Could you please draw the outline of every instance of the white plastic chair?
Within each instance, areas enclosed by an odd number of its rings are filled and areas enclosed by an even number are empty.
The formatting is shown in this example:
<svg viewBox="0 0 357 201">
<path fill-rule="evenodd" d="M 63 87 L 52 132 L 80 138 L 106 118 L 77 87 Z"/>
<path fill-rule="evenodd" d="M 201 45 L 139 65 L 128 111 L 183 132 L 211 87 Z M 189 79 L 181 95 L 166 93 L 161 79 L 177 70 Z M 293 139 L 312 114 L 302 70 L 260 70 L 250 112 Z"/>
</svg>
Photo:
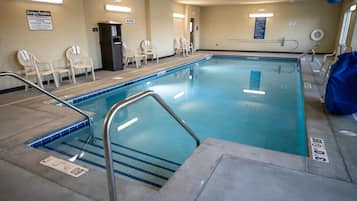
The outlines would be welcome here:
<svg viewBox="0 0 357 201">
<path fill-rule="evenodd" d="M 23 75 L 24 73 L 26 79 L 30 79 L 32 77 L 36 77 L 38 85 L 42 88 L 44 88 L 43 83 L 43 78 L 46 76 L 52 76 L 56 87 L 57 89 L 59 86 L 58 81 L 55 72 L 51 63 L 49 62 L 42 62 L 34 56 L 24 49 L 20 49 L 22 50 L 17 51 L 17 59 L 20 64 L 24 68 Z M 28 89 L 28 85 L 25 85 L 25 91 L 29 90 Z M 49 80 L 46 81 L 49 83 Z"/>
<path fill-rule="evenodd" d="M 77 45 L 74 45 L 66 50 L 66 57 L 69 63 L 70 69 L 71 67 L 71 72 L 73 83 L 76 83 L 75 72 L 75 71 L 79 69 L 81 70 L 85 70 L 86 78 L 88 77 L 88 69 L 90 72 L 91 70 L 93 82 L 95 80 L 95 76 L 93 62 L 91 58 Z"/>
<path fill-rule="evenodd" d="M 193 54 L 193 44 L 185 39 L 184 37 L 181 37 L 180 42 L 182 50 L 183 56 L 188 56 L 190 53 Z"/>
<path fill-rule="evenodd" d="M 71 71 L 70 67 L 67 63 L 65 59 L 60 59 L 56 60 L 53 60 L 52 63 L 55 74 L 56 73 L 59 83 L 63 81 L 63 77 L 62 75 L 64 74 L 68 76 L 69 81 L 73 80 L 72 79 Z"/>
<path fill-rule="evenodd" d="M 175 53 L 178 55 L 182 53 L 180 52 L 183 52 L 181 44 L 179 38 L 174 38 L 174 45 Z"/>
<path fill-rule="evenodd" d="M 156 63 L 159 63 L 159 59 L 156 48 L 153 46 L 150 40 L 143 40 L 140 44 L 141 49 L 143 54 L 147 56 L 147 57 L 151 57 L 153 61 L 155 59 L 156 59 Z"/>
<path fill-rule="evenodd" d="M 128 47 L 123 41 L 123 58 L 125 66 L 128 66 L 128 63 L 131 62 L 135 62 L 136 66 L 136 68 L 139 68 L 141 65 L 141 60 L 143 60 L 146 65 L 147 63 L 147 55 L 143 54 L 139 54 L 138 52 L 128 48 Z"/>
</svg>

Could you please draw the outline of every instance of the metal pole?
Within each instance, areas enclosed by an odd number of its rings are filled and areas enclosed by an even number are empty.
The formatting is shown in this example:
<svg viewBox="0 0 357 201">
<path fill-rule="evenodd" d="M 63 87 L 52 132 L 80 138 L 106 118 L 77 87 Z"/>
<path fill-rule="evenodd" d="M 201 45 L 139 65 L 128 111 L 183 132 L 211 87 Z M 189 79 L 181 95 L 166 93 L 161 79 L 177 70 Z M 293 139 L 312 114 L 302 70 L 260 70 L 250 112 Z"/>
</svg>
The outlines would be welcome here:
<svg viewBox="0 0 357 201">
<path fill-rule="evenodd" d="M 112 121 L 116 113 L 121 109 L 147 96 L 151 96 L 175 119 L 191 136 L 195 140 L 197 148 L 200 144 L 200 140 L 194 133 L 185 123 L 181 118 L 177 116 L 171 108 L 162 100 L 160 96 L 155 93 L 151 90 L 146 90 L 148 91 L 141 92 L 126 99 L 112 106 L 112 107 L 107 114 L 104 121 L 103 136 L 104 147 L 107 177 L 107 182 L 109 194 L 110 201 L 117 201 L 117 197 L 116 184 L 114 172 L 114 167 L 112 159 L 112 153 L 110 133 L 110 129 Z"/>
</svg>

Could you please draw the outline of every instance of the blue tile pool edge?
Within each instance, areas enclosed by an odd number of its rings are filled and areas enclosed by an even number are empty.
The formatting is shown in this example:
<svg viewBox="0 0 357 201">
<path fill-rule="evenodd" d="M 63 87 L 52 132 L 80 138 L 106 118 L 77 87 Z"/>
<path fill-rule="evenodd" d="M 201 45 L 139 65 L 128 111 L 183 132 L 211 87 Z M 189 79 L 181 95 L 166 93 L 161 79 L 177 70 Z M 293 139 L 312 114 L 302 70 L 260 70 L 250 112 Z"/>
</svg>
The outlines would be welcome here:
<svg viewBox="0 0 357 201">
<path fill-rule="evenodd" d="M 37 148 L 48 143 L 53 141 L 61 137 L 66 136 L 74 132 L 75 131 L 85 127 L 89 125 L 88 120 L 89 119 L 85 119 L 85 120 L 80 121 L 63 128 L 56 131 L 45 134 L 38 137 L 25 142 L 28 146 L 35 148 Z"/>
</svg>

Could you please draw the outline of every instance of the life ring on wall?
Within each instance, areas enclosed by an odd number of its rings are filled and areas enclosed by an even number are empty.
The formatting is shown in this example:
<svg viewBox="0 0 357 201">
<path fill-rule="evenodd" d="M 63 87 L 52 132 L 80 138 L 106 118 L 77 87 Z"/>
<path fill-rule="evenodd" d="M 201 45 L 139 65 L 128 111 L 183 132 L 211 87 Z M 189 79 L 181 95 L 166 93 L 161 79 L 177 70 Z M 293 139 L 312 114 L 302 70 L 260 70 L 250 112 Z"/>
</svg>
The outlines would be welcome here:
<svg viewBox="0 0 357 201">
<path fill-rule="evenodd" d="M 324 34 L 323 30 L 319 29 L 315 29 L 311 32 L 310 36 L 313 41 L 319 41 L 323 39 L 324 38 Z"/>
</svg>

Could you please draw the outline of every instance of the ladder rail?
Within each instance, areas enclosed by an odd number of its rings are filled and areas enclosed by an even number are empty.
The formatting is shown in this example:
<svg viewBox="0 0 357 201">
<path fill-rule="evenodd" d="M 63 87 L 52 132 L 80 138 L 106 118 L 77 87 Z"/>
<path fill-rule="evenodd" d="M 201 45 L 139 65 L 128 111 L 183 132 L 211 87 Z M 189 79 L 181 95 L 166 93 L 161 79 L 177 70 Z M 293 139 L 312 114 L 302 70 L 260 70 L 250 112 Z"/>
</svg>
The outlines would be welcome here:
<svg viewBox="0 0 357 201">
<path fill-rule="evenodd" d="M 94 139 L 93 121 L 91 117 L 80 109 L 68 103 L 67 101 L 63 100 L 62 99 L 43 89 L 34 83 L 30 81 L 25 79 L 19 75 L 15 73 L 11 72 L 0 72 L 0 77 L 5 77 L 7 76 L 12 77 L 23 82 L 24 83 L 31 86 L 44 94 L 59 102 L 73 110 L 78 113 L 86 117 L 87 118 L 90 130 L 90 139 Z"/>
<path fill-rule="evenodd" d="M 112 107 L 107 114 L 104 121 L 103 136 L 104 148 L 105 154 L 105 158 L 107 177 L 108 188 L 110 201 L 117 201 L 116 182 L 114 172 L 114 168 L 112 159 L 112 151 L 110 133 L 110 127 L 113 119 L 115 115 L 119 110 L 148 96 L 150 96 L 154 98 L 172 117 L 185 129 L 196 142 L 196 147 L 200 146 L 200 140 L 196 135 L 186 124 L 181 118 L 177 116 L 175 112 L 170 108 L 158 94 L 151 90 L 146 90 L 130 97 L 112 106 Z"/>
</svg>

